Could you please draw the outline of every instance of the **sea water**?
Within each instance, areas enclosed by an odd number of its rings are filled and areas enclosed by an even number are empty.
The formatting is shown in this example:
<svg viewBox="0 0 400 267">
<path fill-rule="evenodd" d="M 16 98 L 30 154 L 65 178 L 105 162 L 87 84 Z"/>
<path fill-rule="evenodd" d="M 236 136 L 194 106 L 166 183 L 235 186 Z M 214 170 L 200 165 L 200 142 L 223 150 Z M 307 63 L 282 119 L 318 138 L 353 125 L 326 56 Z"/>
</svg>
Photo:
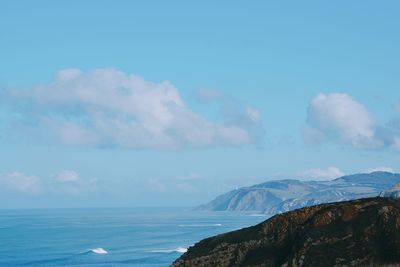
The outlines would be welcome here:
<svg viewBox="0 0 400 267">
<path fill-rule="evenodd" d="M 195 211 L 185 208 L 106 208 L 102 209 L 58 209 L 16 210 L 0 210 L 0 266 L 82 266 L 168 266 L 192 245 L 204 238 L 256 224 L 266 219 L 266 215 L 234 212 L 213 212 Z"/>
</svg>

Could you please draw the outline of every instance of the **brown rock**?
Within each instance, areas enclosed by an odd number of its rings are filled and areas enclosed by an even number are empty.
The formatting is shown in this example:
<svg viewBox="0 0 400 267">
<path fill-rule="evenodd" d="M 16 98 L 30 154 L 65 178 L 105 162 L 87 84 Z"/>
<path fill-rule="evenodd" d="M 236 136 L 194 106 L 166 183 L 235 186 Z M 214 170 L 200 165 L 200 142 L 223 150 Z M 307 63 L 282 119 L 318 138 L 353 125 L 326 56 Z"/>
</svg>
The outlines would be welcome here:
<svg viewBox="0 0 400 267">
<path fill-rule="evenodd" d="M 307 266 L 379 266 L 400 263 L 400 200 L 385 198 L 369 198 L 350 201 L 327 204 L 304 208 L 275 216 L 266 221 L 255 226 L 220 235 L 202 240 L 194 246 L 171 265 L 175 267 L 208 266 Z"/>
</svg>

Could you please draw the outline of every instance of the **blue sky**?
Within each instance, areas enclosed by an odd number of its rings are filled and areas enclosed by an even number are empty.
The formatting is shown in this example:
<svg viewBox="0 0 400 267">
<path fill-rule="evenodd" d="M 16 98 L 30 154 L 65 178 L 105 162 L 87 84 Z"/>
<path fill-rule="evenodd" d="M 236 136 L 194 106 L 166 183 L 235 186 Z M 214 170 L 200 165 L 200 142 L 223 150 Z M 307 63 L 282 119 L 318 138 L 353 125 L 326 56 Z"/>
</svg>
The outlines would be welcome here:
<svg viewBox="0 0 400 267">
<path fill-rule="evenodd" d="M 0 103 L 0 208 L 56 207 L 197 205 L 233 188 L 273 179 L 288 178 L 311 179 L 331 179 L 340 175 L 377 169 L 398 171 L 400 147 L 400 62 L 399 2 L 394 1 L 234 1 L 58 1 L 2 1 L 0 11 Z"/>
</svg>

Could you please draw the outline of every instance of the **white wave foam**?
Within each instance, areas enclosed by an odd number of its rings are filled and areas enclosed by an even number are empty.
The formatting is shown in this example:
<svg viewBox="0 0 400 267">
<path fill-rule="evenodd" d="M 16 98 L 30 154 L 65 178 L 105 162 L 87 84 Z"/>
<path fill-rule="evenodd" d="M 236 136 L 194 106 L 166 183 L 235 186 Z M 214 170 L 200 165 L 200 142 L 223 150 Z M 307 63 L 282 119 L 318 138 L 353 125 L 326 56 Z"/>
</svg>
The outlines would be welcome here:
<svg viewBox="0 0 400 267">
<path fill-rule="evenodd" d="M 180 227 L 220 227 L 223 225 L 219 223 L 215 224 L 183 224 L 177 225 Z"/>
<path fill-rule="evenodd" d="M 105 249 L 101 248 L 92 248 L 94 249 L 91 249 L 88 251 L 96 254 L 108 254 L 108 253 Z"/>
<path fill-rule="evenodd" d="M 179 247 L 175 249 L 168 249 L 170 250 L 166 249 L 156 250 L 149 251 L 149 252 L 154 253 L 171 253 L 175 252 L 180 253 L 185 253 L 187 252 L 187 248 L 183 247 Z"/>
</svg>

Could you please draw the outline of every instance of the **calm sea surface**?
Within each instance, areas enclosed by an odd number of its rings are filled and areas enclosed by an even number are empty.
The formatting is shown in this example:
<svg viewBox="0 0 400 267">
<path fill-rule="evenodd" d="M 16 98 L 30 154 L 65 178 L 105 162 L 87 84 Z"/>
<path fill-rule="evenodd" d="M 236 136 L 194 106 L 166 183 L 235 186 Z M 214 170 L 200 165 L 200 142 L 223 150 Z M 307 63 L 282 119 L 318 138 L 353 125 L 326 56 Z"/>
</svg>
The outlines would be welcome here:
<svg viewBox="0 0 400 267">
<path fill-rule="evenodd" d="M 183 253 L 187 247 L 206 237 L 256 224 L 266 219 L 264 215 L 245 213 L 219 212 L 202 212 L 181 208 L 132 208 L 116 209 L 108 208 L 106 209 L 59 209 L 37 210 L 0 210 L 0 266 L 137 266 L 167 266 Z"/>
</svg>

